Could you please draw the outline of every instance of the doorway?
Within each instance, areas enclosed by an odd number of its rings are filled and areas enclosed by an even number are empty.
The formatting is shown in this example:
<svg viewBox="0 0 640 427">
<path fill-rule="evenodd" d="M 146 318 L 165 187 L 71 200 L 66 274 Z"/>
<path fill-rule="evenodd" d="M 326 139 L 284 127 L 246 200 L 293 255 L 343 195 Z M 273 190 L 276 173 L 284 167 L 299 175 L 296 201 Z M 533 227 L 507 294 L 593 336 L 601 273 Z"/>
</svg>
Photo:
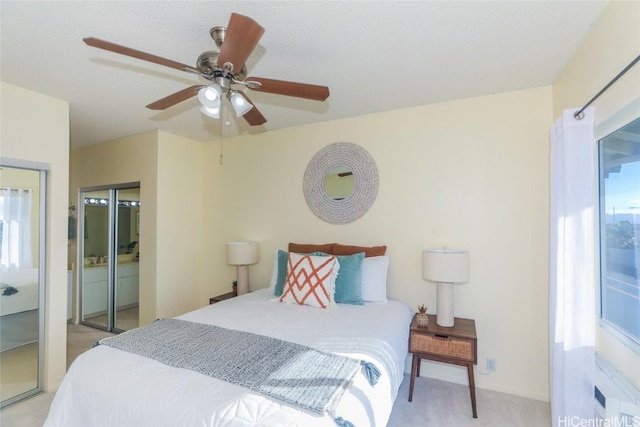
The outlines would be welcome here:
<svg viewBox="0 0 640 427">
<path fill-rule="evenodd" d="M 81 272 L 80 303 L 80 323 L 89 326 L 111 332 L 122 332 L 139 326 L 139 291 L 140 193 L 139 183 L 108 187 L 84 189 L 81 192 L 82 210 L 80 214 L 83 237 L 79 248 Z"/>
<path fill-rule="evenodd" d="M 44 334 L 45 244 L 46 171 L 40 170 L 4 166 L 0 168 L 0 249 L 0 365 L 0 409 L 41 391 L 44 361 L 44 343 L 42 338 Z"/>
</svg>

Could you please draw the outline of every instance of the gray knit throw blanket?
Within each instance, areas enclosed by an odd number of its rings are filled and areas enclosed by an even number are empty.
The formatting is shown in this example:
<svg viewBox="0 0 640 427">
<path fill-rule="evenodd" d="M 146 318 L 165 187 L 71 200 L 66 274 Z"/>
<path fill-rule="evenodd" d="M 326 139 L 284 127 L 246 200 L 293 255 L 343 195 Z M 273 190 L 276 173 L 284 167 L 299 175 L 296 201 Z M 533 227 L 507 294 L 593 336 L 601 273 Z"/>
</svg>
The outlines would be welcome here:
<svg viewBox="0 0 640 427">
<path fill-rule="evenodd" d="M 317 350 L 306 346 L 260 335 L 176 319 L 160 319 L 148 325 L 128 331 L 113 337 L 101 339 L 98 343 L 153 359 L 170 366 L 188 369 L 237 385 L 293 405 L 319 415 L 329 414 L 339 427 L 348 427 L 354 424 L 336 415 L 335 411 L 344 392 L 358 371 L 362 371 L 367 377 L 371 385 L 375 385 L 380 375 L 379 370 L 371 363 Z"/>
</svg>

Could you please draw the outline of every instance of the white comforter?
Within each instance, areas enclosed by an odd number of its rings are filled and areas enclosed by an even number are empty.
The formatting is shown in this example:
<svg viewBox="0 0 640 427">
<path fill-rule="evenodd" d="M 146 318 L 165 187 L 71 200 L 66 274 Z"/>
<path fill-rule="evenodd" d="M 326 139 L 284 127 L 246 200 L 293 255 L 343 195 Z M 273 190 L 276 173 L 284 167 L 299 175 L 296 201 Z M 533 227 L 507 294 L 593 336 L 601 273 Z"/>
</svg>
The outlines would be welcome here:
<svg viewBox="0 0 640 427">
<path fill-rule="evenodd" d="M 329 416 L 321 417 L 228 383 L 189 370 L 172 368 L 150 359 L 104 346 L 99 346 L 78 357 L 69 370 L 53 401 L 45 426 L 137 426 L 335 426 L 334 421 Z M 261 290 L 184 314 L 181 319 L 261 334 L 376 363 L 382 374 L 376 386 L 370 386 L 364 375 L 358 375 L 338 406 L 337 414 L 358 426 L 386 426 L 402 378 L 412 314 L 407 306 L 399 302 L 369 303 L 363 306 L 339 305 L 331 310 L 274 302 L 268 290 Z"/>
</svg>

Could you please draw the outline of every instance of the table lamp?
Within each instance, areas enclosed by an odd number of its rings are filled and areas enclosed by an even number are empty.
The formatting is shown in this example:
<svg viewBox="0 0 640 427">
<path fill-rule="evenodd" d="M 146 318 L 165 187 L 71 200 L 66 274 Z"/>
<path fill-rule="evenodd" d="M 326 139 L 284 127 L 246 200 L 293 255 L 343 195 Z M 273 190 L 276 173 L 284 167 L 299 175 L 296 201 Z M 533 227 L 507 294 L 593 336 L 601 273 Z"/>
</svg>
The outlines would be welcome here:
<svg viewBox="0 0 640 427">
<path fill-rule="evenodd" d="M 256 264 L 258 261 L 258 246 L 257 242 L 235 242 L 226 244 L 226 261 L 228 265 L 237 265 L 237 290 L 238 296 L 249 292 L 248 265 Z"/>
<path fill-rule="evenodd" d="M 454 250 L 445 248 L 440 250 L 423 250 L 422 255 L 422 276 L 424 280 L 437 282 L 437 325 L 445 327 L 452 327 L 454 324 L 454 310 L 453 285 L 468 282 L 469 278 L 469 252 L 462 250 Z"/>
</svg>

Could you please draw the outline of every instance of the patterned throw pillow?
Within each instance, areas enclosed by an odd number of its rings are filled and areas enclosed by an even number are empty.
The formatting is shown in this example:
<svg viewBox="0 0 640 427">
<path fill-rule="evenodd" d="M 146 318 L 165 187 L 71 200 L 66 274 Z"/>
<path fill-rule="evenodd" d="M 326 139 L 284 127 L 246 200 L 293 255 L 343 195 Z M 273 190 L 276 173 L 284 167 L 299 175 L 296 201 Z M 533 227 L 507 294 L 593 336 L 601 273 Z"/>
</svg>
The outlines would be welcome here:
<svg viewBox="0 0 640 427">
<path fill-rule="evenodd" d="M 299 254 L 290 252 L 288 257 L 287 274 L 282 296 L 280 298 L 280 302 L 292 303 L 303 305 L 308 305 L 321 308 L 326 308 L 334 304 L 335 282 L 340 266 L 335 256 L 318 256 Z"/>
</svg>

